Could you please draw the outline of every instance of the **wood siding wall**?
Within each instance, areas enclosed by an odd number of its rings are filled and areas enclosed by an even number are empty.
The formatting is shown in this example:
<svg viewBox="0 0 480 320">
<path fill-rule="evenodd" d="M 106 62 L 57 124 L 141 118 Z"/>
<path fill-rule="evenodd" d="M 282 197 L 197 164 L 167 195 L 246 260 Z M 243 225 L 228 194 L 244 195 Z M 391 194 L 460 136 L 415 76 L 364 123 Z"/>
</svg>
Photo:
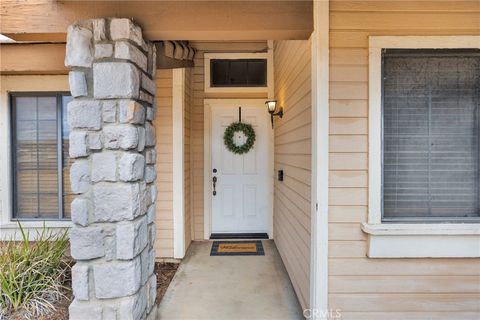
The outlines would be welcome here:
<svg viewBox="0 0 480 320">
<path fill-rule="evenodd" d="M 186 249 L 192 240 L 203 240 L 203 155 L 203 126 L 204 118 L 203 111 L 205 98 L 266 98 L 266 94 L 205 94 L 204 89 L 204 65 L 203 56 L 205 52 L 253 52 L 266 49 L 266 41 L 258 41 L 254 42 L 193 42 L 189 44 L 197 49 L 194 68 L 186 69 L 185 78 L 184 114 L 185 118 L 184 131 L 185 201 L 185 241 Z M 173 258 L 173 173 L 172 96 L 172 70 L 157 70 L 157 111 L 154 123 L 157 137 L 157 187 L 158 191 L 157 206 L 157 228 L 156 253 L 159 258 Z"/>
<path fill-rule="evenodd" d="M 191 175 L 193 171 L 191 169 L 192 162 L 191 159 L 191 102 L 192 96 L 191 92 L 192 86 L 191 87 L 192 77 L 192 69 L 188 68 L 185 70 L 184 105 L 184 190 L 185 230 L 185 250 L 187 250 L 193 238 L 192 203 L 192 179 Z"/>
<path fill-rule="evenodd" d="M 204 166 L 203 167 L 204 157 L 203 151 L 204 143 L 204 129 L 203 125 L 204 119 L 204 98 L 266 98 L 266 94 L 247 94 L 243 93 L 231 94 L 204 93 L 204 52 L 255 52 L 267 49 L 267 45 L 266 41 L 247 42 L 206 42 L 194 41 L 189 44 L 197 50 L 194 60 L 195 65 L 192 76 L 192 85 L 193 95 L 191 117 L 192 171 L 192 187 L 194 238 L 196 240 L 204 240 L 204 188 L 203 184 Z"/>
<path fill-rule="evenodd" d="M 156 130 L 156 142 L 157 160 L 156 164 L 157 178 L 156 182 L 157 188 L 156 217 L 157 238 L 155 244 L 157 257 L 173 257 L 173 161 L 172 106 L 172 70 L 157 70 L 156 83 L 157 87 L 156 100 L 156 116 L 154 121 L 154 125 Z"/>
<path fill-rule="evenodd" d="M 275 96 L 280 106 L 284 107 L 284 115 L 282 119 L 277 119 L 275 123 L 275 171 L 284 169 L 284 182 L 275 180 L 274 187 L 274 239 L 287 270 L 299 300 L 303 308 L 307 308 L 309 304 L 310 276 L 310 223 L 311 201 L 311 49 L 310 41 L 281 41 L 274 44 L 274 62 Z"/>
<path fill-rule="evenodd" d="M 480 315 L 480 259 L 366 259 L 367 236 L 360 230 L 360 224 L 367 220 L 368 189 L 368 35 L 471 35 L 480 33 L 480 1 L 348 1 L 330 0 L 330 114 L 329 241 L 329 307 L 342 309 L 343 319 L 368 320 L 383 319 L 477 319 Z"/>
</svg>

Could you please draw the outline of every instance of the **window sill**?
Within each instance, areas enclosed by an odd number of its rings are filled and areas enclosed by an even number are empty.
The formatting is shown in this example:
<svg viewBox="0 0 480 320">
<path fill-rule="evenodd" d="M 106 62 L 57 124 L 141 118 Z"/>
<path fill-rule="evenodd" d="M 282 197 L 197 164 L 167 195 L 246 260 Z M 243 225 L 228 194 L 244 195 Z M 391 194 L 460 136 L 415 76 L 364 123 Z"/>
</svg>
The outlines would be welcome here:
<svg viewBox="0 0 480 320">
<path fill-rule="evenodd" d="M 72 221 L 20 221 L 21 224 L 24 231 L 29 233 L 29 240 L 34 240 L 37 234 L 37 231 L 40 232 L 44 226 L 54 232 L 60 232 L 72 226 Z M 10 221 L 6 223 L 0 224 L 0 240 L 21 240 L 21 234 L 20 229 L 16 221 Z"/>
<path fill-rule="evenodd" d="M 473 258 L 480 257 L 480 224 L 372 224 L 364 223 L 361 228 L 368 236 L 368 243 L 367 256 L 371 258 Z"/>
</svg>

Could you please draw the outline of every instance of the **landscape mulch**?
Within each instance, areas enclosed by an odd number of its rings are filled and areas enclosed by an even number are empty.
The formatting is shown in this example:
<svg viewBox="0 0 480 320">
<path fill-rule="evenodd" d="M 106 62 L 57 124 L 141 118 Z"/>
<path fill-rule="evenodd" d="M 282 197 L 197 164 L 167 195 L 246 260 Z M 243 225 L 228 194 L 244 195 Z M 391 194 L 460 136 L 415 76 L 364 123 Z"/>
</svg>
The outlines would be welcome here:
<svg viewBox="0 0 480 320">
<path fill-rule="evenodd" d="M 155 272 L 157 276 L 157 290 L 156 303 L 159 303 L 163 297 L 168 287 L 176 272 L 179 265 L 178 263 L 159 262 L 155 264 Z"/>
</svg>

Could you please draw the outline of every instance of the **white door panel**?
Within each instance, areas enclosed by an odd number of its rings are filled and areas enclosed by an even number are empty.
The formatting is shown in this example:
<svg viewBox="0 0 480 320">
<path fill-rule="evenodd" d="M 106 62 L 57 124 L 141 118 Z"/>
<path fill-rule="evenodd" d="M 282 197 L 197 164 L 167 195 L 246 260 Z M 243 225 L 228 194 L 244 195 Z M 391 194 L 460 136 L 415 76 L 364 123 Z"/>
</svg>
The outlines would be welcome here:
<svg viewBox="0 0 480 320">
<path fill-rule="evenodd" d="M 212 226 L 212 233 L 268 232 L 269 222 L 272 212 L 272 197 L 273 157 L 271 150 L 273 135 L 270 122 L 270 117 L 264 105 L 257 102 L 247 103 L 243 101 L 233 105 L 230 100 L 229 105 L 216 105 L 211 107 L 211 144 L 212 156 L 211 161 L 212 177 L 217 177 L 216 188 L 216 195 L 213 195 L 213 184 L 211 192 Z M 224 130 L 233 122 L 238 121 L 239 104 L 242 108 L 242 122 L 251 124 L 255 130 L 256 140 L 253 147 L 248 153 L 241 155 L 232 154 L 225 146 L 223 140 Z M 241 141 L 246 138 L 241 134 L 234 137 L 237 141 Z"/>
</svg>

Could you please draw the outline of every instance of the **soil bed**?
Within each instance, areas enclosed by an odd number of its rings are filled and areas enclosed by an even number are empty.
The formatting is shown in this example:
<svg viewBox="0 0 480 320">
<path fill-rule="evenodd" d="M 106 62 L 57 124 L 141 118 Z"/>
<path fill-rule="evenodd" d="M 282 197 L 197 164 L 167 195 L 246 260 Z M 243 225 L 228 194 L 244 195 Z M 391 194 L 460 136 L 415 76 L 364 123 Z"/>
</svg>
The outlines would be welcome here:
<svg viewBox="0 0 480 320">
<path fill-rule="evenodd" d="M 157 291 L 156 304 L 160 302 L 176 272 L 179 264 L 175 263 L 157 262 L 155 264 L 155 272 L 157 276 Z M 53 304 L 56 310 L 52 312 L 36 318 L 38 320 L 68 320 L 68 308 L 71 302 L 72 296 L 71 290 L 70 290 L 64 292 L 65 296 Z M 21 320 L 25 319 L 23 312 L 20 310 L 8 316 L 7 320 Z M 70 288 L 71 286 L 70 281 L 64 285 Z"/>
<path fill-rule="evenodd" d="M 157 276 L 157 292 L 156 303 L 159 304 L 176 272 L 179 265 L 178 263 L 156 262 L 155 265 L 155 272 Z"/>
</svg>

